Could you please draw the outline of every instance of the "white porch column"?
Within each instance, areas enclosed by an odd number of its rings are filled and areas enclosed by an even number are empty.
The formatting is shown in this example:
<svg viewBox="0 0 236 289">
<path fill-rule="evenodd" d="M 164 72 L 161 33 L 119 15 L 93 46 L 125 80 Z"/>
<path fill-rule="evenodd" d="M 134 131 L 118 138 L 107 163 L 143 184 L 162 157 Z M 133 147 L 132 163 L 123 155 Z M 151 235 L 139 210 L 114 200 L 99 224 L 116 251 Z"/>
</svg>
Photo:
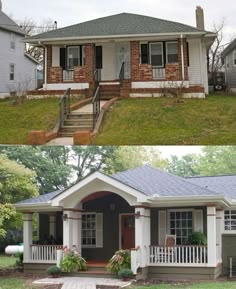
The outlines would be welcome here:
<svg viewBox="0 0 236 289">
<path fill-rule="evenodd" d="M 81 253 L 81 233 L 82 223 L 82 219 L 81 212 L 74 212 L 73 215 L 73 246 L 74 244 L 80 253 Z"/>
<path fill-rule="evenodd" d="M 221 263 L 222 261 L 222 235 L 224 228 L 224 210 L 216 210 L 216 236 L 217 254 L 217 262 Z"/>
<path fill-rule="evenodd" d="M 31 254 L 32 236 L 32 213 L 25 213 L 23 216 L 23 235 L 24 253 L 24 262 L 30 262 L 31 260 Z"/>
<path fill-rule="evenodd" d="M 54 237 L 52 238 L 56 238 L 56 215 L 49 215 L 49 235 L 52 236 Z"/>
<path fill-rule="evenodd" d="M 138 257 L 138 263 L 140 263 L 140 267 L 145 268 L 148 264 L 148 255 L 151 237 L 150 234 L 151 230 L 150 229 L 150 209 L 146 208 L 135 208 L 135 246 L 136 248 L 140 247 L 140 250 L 137 251 Z"/>
<path fill-rule="evenodd" d="M 73 242 L 73 212 L 69 211 L 64 211 L 63 214 L 63 245 L 68 247 L 71 248 L 72 248 Z"/>
<path fill-rule="evenodd" d="M 208 259 L 208 265 L 212 266 L 216 266 L 217 264 L 216 255 L 217 257 L 216 250 L 216 207 L 214 206 L 207 206 L 207 241 Z"/>
</svg>

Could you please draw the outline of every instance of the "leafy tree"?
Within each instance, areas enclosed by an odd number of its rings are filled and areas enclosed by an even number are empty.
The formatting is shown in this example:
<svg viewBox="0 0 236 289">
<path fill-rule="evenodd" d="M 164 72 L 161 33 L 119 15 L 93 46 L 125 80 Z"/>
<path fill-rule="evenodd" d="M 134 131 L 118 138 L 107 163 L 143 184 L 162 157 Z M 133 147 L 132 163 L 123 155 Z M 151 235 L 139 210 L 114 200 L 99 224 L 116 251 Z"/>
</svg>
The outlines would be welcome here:
<svg viewBox="0 0 236 289">
<path fill-rule="evenodd" d="M 0 202 L 0 237 L 4 237 L 6 234 L 6 226 L 5 228 L 4 223 L 7 219 L 8 220 L 14 216 L 15 216 L 15 210 L 12 204 L 1 204 Z"/>
<path fill-rule="evenodd" d="M 198 157 L 197 155 L 193 154 L 188 154 L 180 158 L 176 156 L 171 156 L 171 160 L 169 162 L 168 167 L 167 169 L 169 173 L 180 176 L 186 176 L 186 177 L 199 175 L 199 171 L 197 167 Z"/>
<path fill-rule="evenodd" d="M 159 151 L 152 147 L 134 146 L 119 146 L 114 152 L 113 158 L 110 158 L 107 162 L 108 166 L 104 169 L 109 173 L 114 173 L 122 171 L 144 165 L 145 164 L 149 164 L 153 166 L 153 167 L 157 167 L 162 169 L 166 168 L 168 163 L 167 160 L 163 159 Z"/>
</svg>

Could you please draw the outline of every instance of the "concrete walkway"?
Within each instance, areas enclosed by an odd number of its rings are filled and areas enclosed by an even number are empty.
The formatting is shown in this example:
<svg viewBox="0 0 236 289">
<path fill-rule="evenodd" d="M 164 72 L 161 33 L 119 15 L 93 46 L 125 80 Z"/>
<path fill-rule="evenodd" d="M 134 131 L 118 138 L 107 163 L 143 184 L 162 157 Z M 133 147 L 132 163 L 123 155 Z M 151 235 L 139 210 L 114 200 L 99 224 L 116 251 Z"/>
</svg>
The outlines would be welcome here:
<svg viewBox="0 0 236 289">
<path fill-rule="evenodd" d="M 74 113 L 93 113 L 93 106 L 90 102 L 90 104 L 88 104 L 76 110 L 73 110 Z M 100 101 L 100 108 L 102 108 L 102 106 L 108 101 Z"/>
<path fill-rule="evenodd" d="M 118 286 L 121 288 L 127 287 L 127 286 L 131 285 L 131 281 L 126 282 L 120 281 L 122 280 L 103 278 L 94 278 L 74 277 L 63 277 L 61 278 L 55 278 L 57 279 L 49 278 L 41 279 L 33 282 L 33 284 L 43 284 L 47 285 L 56 284 L 63 284 L 63 285 L 62 289 L 96 289 L 96 285 L 102 285 L 114 287 L 112 286 Z"/>
</svg>

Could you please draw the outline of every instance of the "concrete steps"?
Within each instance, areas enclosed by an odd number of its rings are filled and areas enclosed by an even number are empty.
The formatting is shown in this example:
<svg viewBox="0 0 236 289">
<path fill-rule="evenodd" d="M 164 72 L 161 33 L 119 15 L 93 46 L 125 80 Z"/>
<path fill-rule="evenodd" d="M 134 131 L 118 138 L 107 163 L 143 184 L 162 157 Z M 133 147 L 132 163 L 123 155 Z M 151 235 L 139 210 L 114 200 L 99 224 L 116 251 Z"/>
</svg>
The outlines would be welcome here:
<svg viewBox="0 0 236 289">
<path fill-rule="evenodd" d="M 106 100 L 112 99 L 114 97 L 119 97 L 120 95 L 120 84 L 111 84 L 107 85 L 106 83 L 106 85 L 101 83 L 100 86 L 100 95 L 101 99 Z"/>
</svg>

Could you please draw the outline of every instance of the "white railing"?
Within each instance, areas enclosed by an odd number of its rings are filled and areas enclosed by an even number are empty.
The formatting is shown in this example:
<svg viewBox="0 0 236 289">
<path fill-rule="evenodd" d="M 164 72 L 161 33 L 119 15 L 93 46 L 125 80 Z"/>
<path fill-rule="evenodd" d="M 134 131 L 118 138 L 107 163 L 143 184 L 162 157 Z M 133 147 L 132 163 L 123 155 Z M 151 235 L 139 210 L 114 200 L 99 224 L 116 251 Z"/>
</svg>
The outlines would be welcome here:
<svg viewBox="0 0 236 289">
<path fill-rule="evenodd" d="M 31 248 L 31 258 L 32 262 L 48 263 L 55 262 L 56 264 L 57 260 L 57 249 L 60 249 L 61 247 L 62 246 L 54 245 L 32 245 Z"/>
<path fill-rule="evenodd" d="M 156 265 L 171 264 L 180 265 L 185 264 L 199 265 L 203 265 L 207 264 L 207 246 L 193 246 L 189 245 L 191 246 L 172 246 L 174 247 L 166 246 L 151 246 L 149 252 L 149 265 Z"/>
<path fill-rule="evenodd" d="M 152 68 L 153 74 L 153 79 L 165 79 L 165 68 L 161 68 L 153 66 Z"/>
<path fill-rule="evenodd" d="M 73 81 L 74 79 L 74 71 L 72 70 L 63 70 L 63 81 Z"/>
<path fill-rule="evenodd" d="M 133 249 L 131 249 L 131 270 L 132 270 L 134 274 L 136 274 L 138 269 L 141 265 L 141 250 L 139 246 L 137 248 Z"/>
</svg>

